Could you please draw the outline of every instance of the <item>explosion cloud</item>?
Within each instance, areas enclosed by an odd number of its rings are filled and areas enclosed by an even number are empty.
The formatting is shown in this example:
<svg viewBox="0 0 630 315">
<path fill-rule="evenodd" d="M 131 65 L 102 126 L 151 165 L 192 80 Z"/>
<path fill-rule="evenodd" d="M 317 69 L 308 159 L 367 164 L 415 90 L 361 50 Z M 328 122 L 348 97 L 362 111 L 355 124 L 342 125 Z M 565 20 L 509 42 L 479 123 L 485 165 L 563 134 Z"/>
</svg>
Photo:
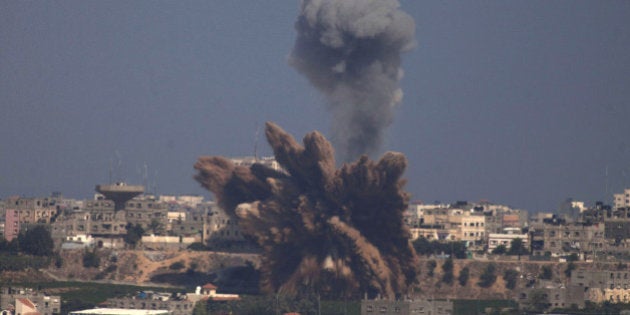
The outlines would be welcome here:
<svg viewBox="0 0 630 315">
<path fill-rule="evenodd" d="M 399 86 L 399 82 L 403 75 L 400 54 L 412 48 L 415 43 L 414 39 L 415 25 L 413 19 L 407 14 L 401 11 L 397 0 L 304 0 L 301 6 L 301 13 L 295 25 L 298 35 L 288 62 L 301 73 L 319 90 L 326 95 L 334 119 L 332 124 L 333 140 L 337 147 L 344 150 L 338 155 L 346 162 L 365 154 L 373 154 L 378 150 L 382 141 L 384 129 L 391 124 L 393 117 L 393 109 L 402 99 L 402 91 Z"/>
<path fill-rule="evenodd" d="M 273 123 L 266 123 L 266 136 L 278 162 L 286 172 L 276 171 L 257 163 L 250 167 L 236 166 L 226 158 L 214 156 L 200 158 L 194 167 L 198 172 L 195 178 L 201 185 L 214 193 L 220 206 L 237 218 L 243 233 L 254 238 L 263 249 L 261 287 L 266 292 L 282 292 L 292 294 L 318 292 L 326 296 L 359 296 L 364 293 L 379 294 L 393 298 L 397 294 L 404 294 L 416 276 L 417 257 L 408 239 L 408 231 L 403 224 L 402 213 L 408 204 L 408 195 L 402 188 L 405 183 L 401 178 L 406 166 L 406 158 L 400 153 L 388 152 L 376 163 L 365 156 L 336 170 L 333 147 L 318 131 L 306 135 L 301 146 L 289 134 Z"/>
</svg>

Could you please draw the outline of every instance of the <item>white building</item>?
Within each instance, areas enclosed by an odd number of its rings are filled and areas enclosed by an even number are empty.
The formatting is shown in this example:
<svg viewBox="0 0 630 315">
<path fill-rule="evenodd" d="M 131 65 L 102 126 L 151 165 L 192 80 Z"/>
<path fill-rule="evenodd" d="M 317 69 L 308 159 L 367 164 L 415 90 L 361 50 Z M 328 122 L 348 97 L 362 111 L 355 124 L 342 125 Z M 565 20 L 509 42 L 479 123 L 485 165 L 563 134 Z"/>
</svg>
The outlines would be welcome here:
<svg viewBox="0 0 630 315">
<path fill-rule="evenodd" d="M 94 309 L 90 309 L 70 312 L 69 315 L 169 315 L 171 312 L 168 310 L 157 310 L 135 309 L 108 308 L 98 308 Z"/>
<path fill-rule="evenodd" d="M 529 244 L 529 234 L 521 234 L 521 230 L 517 228 L 506 228 L 504 233 L 490 233 L 488 236 L 488 252 L 492 252 L 496 248 L 502 244 L 509 251 L 512 241 L 518 238 L 522 240 L 524 247 L 527 248 L 527 244 Z"/>
<path fill-rule="evenodd" d="M 230 158 L 231 162 L 238 166 L 242 166 L 249 167 L 255 164 L 261 164 L 275 170 L 279 171 L 283 171 L 283 170 L 279 163 L 275 159 L 274 157 L 261 157 L 247 156 L 245 157 L 236 157 Z"/>
<path fill-rule="evenodd" d="M 626 188 L 623 193 L 618 194 L 614 194 L 614 205 L 615 209 L 625 208 L 629 208 L 630 206 L 630 188 Z"/>
</svg>

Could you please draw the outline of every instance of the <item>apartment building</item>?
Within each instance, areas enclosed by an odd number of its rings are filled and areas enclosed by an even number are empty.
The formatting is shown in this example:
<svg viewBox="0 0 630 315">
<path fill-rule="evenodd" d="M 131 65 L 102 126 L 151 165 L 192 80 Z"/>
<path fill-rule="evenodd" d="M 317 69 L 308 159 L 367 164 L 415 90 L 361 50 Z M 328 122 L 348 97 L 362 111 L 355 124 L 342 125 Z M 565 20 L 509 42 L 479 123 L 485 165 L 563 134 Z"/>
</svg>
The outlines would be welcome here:
<svg viewBox="0 0 630 315">
<path fill-rule="evenodd" d="M 615 194 L 613 196 L 613 200 L 614 208 L 617 209 L 626 208 L 630 208 L 630 188 L 626 188 L 623 193 Z"/>
<path fill-rule="evenodd" d="M 61 313 L 61 300 L 60 296 L 50 296 L 44 293 L 29 288 L 15 287 L 2 287 L 0 290 L 0 309 L 4 310 L 9 309 L 9 305 L 16 305 L 15 302 L 18 299 L 28 299 L 41 315 L 56 315 Z M 27 302 L 26 306 L 31 306 Z"/>
<path fill-rule="evenodd" d="M 371 300 L 365 299 L 361 301 L 361 315 L 404 315 L 408 314 L 429 315 L 448 315 L 453 314 L 453 302 L 449 301 L 420 299 L 414 300 L 409 299 L 401 300 L 395 300 L 379 299 Z"/>
<path fill-rule="evenodd" d="M 19 221 L 23 224 L 49 224 L 54 217 L 58 214 L 59 210 L 57 206 L 58 199 L 54 198 L 35 198 L 11 197 L 4 202 L 5 209 L 9 209 L 16 210 L 19 214 Z"/>
<path fill-rule="evenodd" d="M 507 249 L 511 249 L 512 242 L 516 239 L 520 239 L 523 243 L 523 245 L 526 249 L 529 245 L 529 235 L 526 233 L 522 233 L 522 230 L 519 228 L 505 228 L 503 233 L 488 233 L 488 246 L 487 251 L 491 252 L 499 246 L 503 246 Z"/>
<path fill-rule="evenodd" d="M 6 209 L 5 214 L 4 226 L 3 231 L 3 236 L 6 241 L 11 241 L 19 235 L 20 229 L 19 211 L 14 209 Z"/>
<path fill-rule="evenodd" d="M 614 303 L 630 303 L 630 272 L 627 270 L 598 270 L 580 269 L 572 272 L 570 284 L 578 287 L 585 292 L 585 299 L 589 301 L 599 303 L 607 301 Z"/>
</svg>

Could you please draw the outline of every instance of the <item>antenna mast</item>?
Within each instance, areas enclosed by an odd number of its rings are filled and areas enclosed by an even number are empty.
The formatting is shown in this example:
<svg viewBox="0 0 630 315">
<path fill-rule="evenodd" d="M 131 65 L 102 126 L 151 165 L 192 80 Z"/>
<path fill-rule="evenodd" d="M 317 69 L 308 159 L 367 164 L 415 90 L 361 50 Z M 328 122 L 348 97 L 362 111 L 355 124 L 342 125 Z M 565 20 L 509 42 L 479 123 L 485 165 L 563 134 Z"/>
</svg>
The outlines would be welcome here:
<svg viewBox="0 0 630 315">
<path fill-rule="evenodd" d="M 258 156 L 257 152 L 259 133 L 259 127 L 258 122 L 256 122 L 256 126 L 254 144 L 254 151 L 253 153 L 255 162 L 259 161 L 258 160 Z"/>
<path fill-rule="evenodd" d="M 112 182 L 112 170 L 113 172 L 112 167 L 113 167 L 112 164 L 113 162 L 111 158 L 109 160 L 108 180 L 108 183 L 111 184 Z"/>
</svg>

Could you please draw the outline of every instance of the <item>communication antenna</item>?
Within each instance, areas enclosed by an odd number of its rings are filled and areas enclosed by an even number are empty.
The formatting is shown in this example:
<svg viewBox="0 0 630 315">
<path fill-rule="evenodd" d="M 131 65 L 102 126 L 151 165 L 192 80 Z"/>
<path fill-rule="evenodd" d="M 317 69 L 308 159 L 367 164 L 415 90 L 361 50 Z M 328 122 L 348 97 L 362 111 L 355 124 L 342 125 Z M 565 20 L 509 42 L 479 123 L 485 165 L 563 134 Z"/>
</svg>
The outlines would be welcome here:
<svg viewBox="0 0 630 315">
<path fill-rule="evenodd" d="M 608 198 L 609 192 L 609 186 L 608 169 L 608 165 L 606 165 L 605 170 L 605 191 L 606 197 L 604 198 Z"/>
<path fill-rule="evenodd" d="M 143 179 L 143 185 L 145 189 L 145 191 L 147 194 L 149 190 L 148 183 L 148 167 L 146 161 L 143 166 L 143 175 L 142 173 Z"/>
<path fill-rule="evenodd" d="M 120 152 L 118 150 L 114 150 L 116 151 L 114 152 L 117 158 L 117 167 L 116 171 L 117 175 L 116 176 L 118 177 L 117 181 L 122 182 L 121 168 L 122 164 L 122 160 Z"/>
<path fill-rule="evenodd" d="M 159 195 L 157 193 L 157 179 L 158 171 L 157 169 L 154 173 L 153 183 L 152 187 L 153 195 L 155 196 Z"/>
<path fill-rule="evenodd" d="M 257 162 L 258 160 L 258 152 L 257 154 L 258 146 L 259 132 L 260 130 L 258 122 L 256 122 L 255 126 L 256 126 L 254 142 L 254 151 L 253 153 L 254 157 L 254 161 Z"/>
<path fill-rule="evenodd" d="M 112 167 L 113 162 L 111 158 L 109 160 L 108 180 L 108 183 L 111 184 L 112 182 L 112 173 L 113 171 L 112 169 L 113 165 Z"/>
</svg>

